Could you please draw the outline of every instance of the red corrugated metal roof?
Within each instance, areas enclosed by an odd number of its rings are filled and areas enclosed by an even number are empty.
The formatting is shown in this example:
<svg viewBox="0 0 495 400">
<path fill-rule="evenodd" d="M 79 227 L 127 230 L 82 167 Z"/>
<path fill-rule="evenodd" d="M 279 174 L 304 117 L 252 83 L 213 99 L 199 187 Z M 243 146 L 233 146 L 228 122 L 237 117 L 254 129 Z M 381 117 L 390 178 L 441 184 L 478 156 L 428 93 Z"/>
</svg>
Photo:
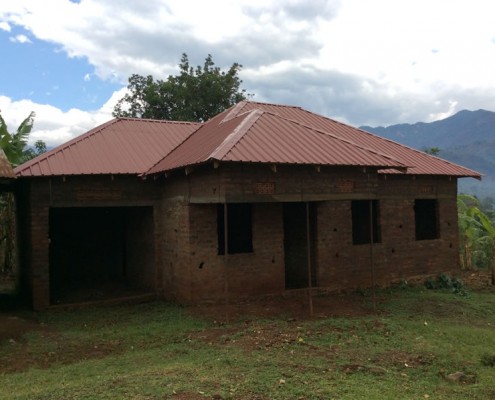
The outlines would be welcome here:
<svg viewBox="0 0 495 400">
<path fill-rule="evenodd" d="M 212 160 L 238 162 L 362 166 L 378 167 L 385 173 L 404 173 L 406 166 L 408 174 L 423 174 L 481 177 L 477 172 L 424 153 L 328 118 L 310 112 L 298 107 L 244 101 L 239 103 L 206 123 L 169 155 L 147 172 L 151 174 L 202 163 Z"/>
<path fill-rule="evenodd" d="M 338 166 L 366 166 L 378 168 L 384 173 L 399 173 L 481 177 L 479 173 L 325 117 L 310 112 L 298 107 L 243 101 L 203 124 L 135 119 L 121 119 L 113 120 L 16 168 L 15 173 L 19 176 L 79 175 L 88 174 L 153 174 L 204 163 L 213 160 L 229 162 L 287 164 L 304 164 Z"/>
<path fill-rule="evenodd" d="M 420 151 L 370 133 L 344 124 L 326 117 L 310 112 L 299 107 L 285 106 L 252 102 L 243 102 L 238 104 L 236 110 L 231 109 L 232 112 L 241 113 L 255 108 L 268 110 L 272 112 L 276 112 L 289 119 L 303 123 L 316 129 L 325 132 L 330 132 L 334 135 L 349 140 L 359 146 L 363 146 L 367 148 L 379 150 L 382 154 L 386 154 L 392 158 L 399 161 L 408 166 L 407 173 L 419 175 L 445 175 L 461 177 L 470 177 L 481 178 L 481 174 L 472 170 Z M 395 170 L 383 170 L 384 173 L 400 173 L 400 171 Z"/>
<path fill-rule="evenodd" d="M 219 119 L 213 123 L 208 122 L 147 173 L 151 174 L 206 162 L 211 160 L 237 162 L 264 163 L 357 166 L 367 166 L 405 169 L 406 165 L 373 149 L 369 149 L 323 131 L 319 131 L 273 113 L 256 109 L 236 116 L 228 116 L 219 123 Z"/>
<path fill-rule="evenodd" d="M 15 178 L 15 176 L 12 167 L 10 163 L 5 155 L 4 151 L 0 148 L 0 178 Z"/>
<path fill-rule="evenodd" d="M 21 177 L 30 176 L 54 176 L 100 174 L 140 174 L 148 170 L 176 147 L 202 124 L 194 123 L 162 121 L 139 119 L 128 119 L 124 118 L 112 120 L 74 139 L 15 168 L 16 175 Z"/>
</svg>

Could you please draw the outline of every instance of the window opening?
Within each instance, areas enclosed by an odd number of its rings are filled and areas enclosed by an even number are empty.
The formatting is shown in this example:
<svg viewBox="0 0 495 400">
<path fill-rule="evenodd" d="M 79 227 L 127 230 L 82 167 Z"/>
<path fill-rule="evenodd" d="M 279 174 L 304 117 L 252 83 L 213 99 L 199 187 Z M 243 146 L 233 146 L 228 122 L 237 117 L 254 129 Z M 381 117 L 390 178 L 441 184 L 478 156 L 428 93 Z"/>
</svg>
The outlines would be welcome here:
<svg viewBox="0 0 495 400">
<path fill-rule="evenodd" d="M 252 237 L 252 205 L 247 203 L 232 203 L 227 205 L 228 254 L 247 253 L 253 252 Z M 225 255 L 225 239 L 224 208 L 224 204 L 217 204 L 217 211 L 218 255 Z"/>
<path fill-rule="evenodd" d="M 377 200 L 371 200 L 371 208 L 370 205 L 370 200 L 356 200 L 351 202 L 352 218 L 352 230 L 353 244 L 367 244 L 371 242 L 370 234 L 371 235 L 370 223 L 372 224 L 373 234 L 373 243 L 381 243 L 381 231 L 379 221 L 380 221 L 379 210 L 379 205 Z M 370 217 L 370 211 L 372 215 Z"/>
<path fill-rule="evenodd" d="M 415 232 L 416 240 L 430 240 L 439 238 L 437 201 L 434 199 L 416 199 L 414 204 L 415 220 Z"/>
</svg>

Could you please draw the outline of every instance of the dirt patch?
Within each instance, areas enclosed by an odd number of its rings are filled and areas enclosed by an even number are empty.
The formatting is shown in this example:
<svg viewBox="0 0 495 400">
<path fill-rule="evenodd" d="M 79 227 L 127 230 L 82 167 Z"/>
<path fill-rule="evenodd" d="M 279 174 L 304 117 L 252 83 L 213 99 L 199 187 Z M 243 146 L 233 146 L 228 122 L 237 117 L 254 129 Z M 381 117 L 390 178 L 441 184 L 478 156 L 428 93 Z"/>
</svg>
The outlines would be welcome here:
<svg viewBox="0 0 495 400">
<path fill-rule="evenodd" d="M 192 306 L 187 309 L 195 316 L 220 323 L 275 318 L 284 318 L 288 320 L 299 320 L 334 317 L 356 317 L 374 314 L 372 298 L 358 294 L 322 294 L 313 296 L 311 305 L 308 295 L 302 292 L 296 294 L 265 298 L 258 298 L 231 304 L 215 304 Z"/>
<path fill-rule="evenodd" d="M 6 341 L 17 341 L 28 332 L 39 331 L 46 330 L 46 326 L 43 325 L 33 318 L 34 319 L 21 318 L 20 316 L 9 314 L 0 314 L 0 344 Z"/>
<path fill-rule="evenodd" d="M 2 344 L 11 348 L 3 357 L 0 353 L 0 374 L 5 373 L 12 373 L 25 371 L 30 368 L 34 368 L 45 369 L 57 364 L 70 364 L 82 360 L 103 358 L 111 354 L 117 353 L 122 350 L 117 344 L 105 342 L 79 345 L 72 343 L 67 343 L 61 335 L 53 331 L 34 329 L 38 331 L 39 339 L 44 342 L 43 350 L 38 350 L 36 346 L 30 345 L 22 337 L 17 340 L 10 339 Z M 48 342 L 51 351 L 45 350 Z"/>
</svg>

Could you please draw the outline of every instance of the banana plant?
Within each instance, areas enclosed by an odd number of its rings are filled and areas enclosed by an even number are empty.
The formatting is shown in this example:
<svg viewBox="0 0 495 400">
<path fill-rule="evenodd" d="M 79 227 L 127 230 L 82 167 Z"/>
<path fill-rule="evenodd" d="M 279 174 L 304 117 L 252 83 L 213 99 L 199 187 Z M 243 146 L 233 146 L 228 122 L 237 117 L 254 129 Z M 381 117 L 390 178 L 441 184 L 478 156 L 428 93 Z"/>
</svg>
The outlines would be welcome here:
<svg viewBox="0 0 495 400">
<path fill-rule="evenodd" d="M 472 196 L 463 194 L 458 196 L 458 206 L 459 226 L 461 238 L 461 243 L 464 248 L 464 266 L 468 269 L 472 268 L 472 264 L 474 251 L 485 250 L 488 254 L 485 255 L 488 257 L 492 275 L 492 285 L 495 285 L 495 226 L 494 221 L 485 214 L 481 209 L 479 200 Z"/>
<path fill-rule="evenodd" d="M 27 143 L 34 123 L 35 113 L 31 112 L 27 118 L 22 121 L 15 133 L 9 133 L 7 126 L 4 120 L 0 113 L 0 148 L 2 148 L 7 158 L 14 167 L 26 161 L 33 156 L 31 149 L 27 148 Z"/>
</svg>

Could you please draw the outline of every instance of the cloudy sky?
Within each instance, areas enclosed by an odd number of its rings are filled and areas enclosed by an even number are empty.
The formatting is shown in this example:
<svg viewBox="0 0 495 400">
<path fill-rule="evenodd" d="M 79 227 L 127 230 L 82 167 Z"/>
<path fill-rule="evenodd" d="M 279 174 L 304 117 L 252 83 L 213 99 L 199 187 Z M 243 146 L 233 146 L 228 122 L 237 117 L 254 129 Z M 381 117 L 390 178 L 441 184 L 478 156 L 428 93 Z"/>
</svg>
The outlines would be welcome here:
<svg viewBox="0 0 495 400">
<path fill-rule="evenodd" d="M 207 55 L 211 54 L 216 65 L 227 69 L 234 61 L 242 64 L 242 87 L 254 95 L 253 100 L 301 106 L 307 109 L 353 125 L 383 126 L 441 119 L 463 109 L 484 109 L 495 111 L 495 0 L 145 0 L 0 0 L 0 45 L 2 57 L 0 80 L 0 111 L 12 132 L 31 111 L 36 111 L 35 128 L 31 136 L 32 140 L 42 139 L 50 146 L 57 145 L 110 119 L 115 102 L 123 96 L 128 77 L 134 73 L 162 78 L 177 73 L 182 52 L 187 54 L 192 65 L 202 64 Z"/>
</svg>

